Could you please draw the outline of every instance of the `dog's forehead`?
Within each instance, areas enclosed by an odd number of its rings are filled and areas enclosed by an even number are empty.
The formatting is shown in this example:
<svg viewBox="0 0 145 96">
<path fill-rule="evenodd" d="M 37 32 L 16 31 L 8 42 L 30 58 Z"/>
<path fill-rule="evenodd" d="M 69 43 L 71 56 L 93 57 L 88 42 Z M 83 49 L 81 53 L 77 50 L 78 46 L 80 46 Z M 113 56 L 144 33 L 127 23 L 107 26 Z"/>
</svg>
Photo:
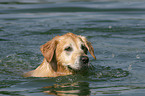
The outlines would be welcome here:
<svg viewBox="0 0 145 96">
<path fill-rule="evenodd" d="M 75 45 L 79 45 L 83 43 L 82 39 L 78 36 L 76 35 L 64 35 L 59 38 L 59 43 L 62 45 L 70 44 Z"/>
</svg>

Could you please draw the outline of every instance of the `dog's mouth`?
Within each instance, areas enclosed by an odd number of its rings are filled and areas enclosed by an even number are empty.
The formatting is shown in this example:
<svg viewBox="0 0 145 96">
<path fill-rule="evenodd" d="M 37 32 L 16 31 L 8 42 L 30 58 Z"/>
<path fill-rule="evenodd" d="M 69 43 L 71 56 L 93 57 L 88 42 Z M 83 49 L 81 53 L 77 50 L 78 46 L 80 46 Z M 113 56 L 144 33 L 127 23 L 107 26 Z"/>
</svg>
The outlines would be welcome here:
<svg viewBox="0 0 145 96">
<path fill-rule="evenodd" d="M 81 71 L 89 69 L 88 68 L 88 63 L 86 64 L 78 64 L 77 68 L 75 65 L 75 67 L 70 65 L 67 65 L 68 69 L 75 71 Z"/>
<path fill-rule="evenodd" d="M 73 68 L 69 65 L 66 66 L 71 70 L 73 70 Z"/>
</svg>

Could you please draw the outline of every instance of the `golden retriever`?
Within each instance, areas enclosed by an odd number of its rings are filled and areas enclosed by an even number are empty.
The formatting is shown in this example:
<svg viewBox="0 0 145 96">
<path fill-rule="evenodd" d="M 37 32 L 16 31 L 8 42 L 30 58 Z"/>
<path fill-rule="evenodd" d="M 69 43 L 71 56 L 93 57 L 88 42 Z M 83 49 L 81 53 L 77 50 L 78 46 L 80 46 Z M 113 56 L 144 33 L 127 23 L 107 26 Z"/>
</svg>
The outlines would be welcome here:
<svg viewBox="0 0 145 96">
<path fill-rule="evenodd" d="M 39 66 L 34 70 L 28 72 L 23 75 L 26 77 L 53 77 L 69 75 L 74 74 L 79 71 L 84 70 L 86 70 L 88 66 L 89 59 L 87 55 L 87 51 L 89 51 L 92 56 L 93 56 L 95 60 L 96 58 L 94 54 L 94 50 L 91 44 L 84 36 L 76 35 L 72 33 L 68 33 L 61 36 L 57 36 L 43 45 L 42 45 L 40 49 L 44 57 L 44 59 L 41 65 Z"/>
</svg>

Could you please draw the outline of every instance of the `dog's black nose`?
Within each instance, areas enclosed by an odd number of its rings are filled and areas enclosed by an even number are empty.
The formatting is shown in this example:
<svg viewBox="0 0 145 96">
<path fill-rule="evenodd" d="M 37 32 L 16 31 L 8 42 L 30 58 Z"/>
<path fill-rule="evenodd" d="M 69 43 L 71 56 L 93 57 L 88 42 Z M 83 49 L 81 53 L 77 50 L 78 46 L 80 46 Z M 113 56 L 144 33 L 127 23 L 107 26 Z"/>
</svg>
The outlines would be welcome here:
<svg viewBox="0 0 145 96">
<path fill-rule="evenodd" d="M 81 56 L 80 59 L 81 62 L 85 64 L 89 62 L 89 58 L 86 56 Z"/>
</svg>

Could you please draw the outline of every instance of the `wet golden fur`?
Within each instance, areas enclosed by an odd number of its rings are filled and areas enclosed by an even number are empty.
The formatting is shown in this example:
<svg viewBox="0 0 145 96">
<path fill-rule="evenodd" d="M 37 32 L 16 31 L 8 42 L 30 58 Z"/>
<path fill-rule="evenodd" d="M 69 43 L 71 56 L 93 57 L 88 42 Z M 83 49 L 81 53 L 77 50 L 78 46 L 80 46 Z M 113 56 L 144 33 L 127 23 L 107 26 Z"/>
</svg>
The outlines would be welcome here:
<svg viewBox="0 0 145 96">
<path fill-rule="evenodd" d="M 77 59 L 81 56 L 87 56 L 87 54 L 79 47 L 83 44 L 86 47 L 92 56 L 96 59 L 95 55 L 94 54 L 94 50 L 91 44 L 84 36 L 76 35 L 72 33 L 68 33 L 61 36 L 57 36 L 55 37 L 54 38 L 43 45 L 41 47 L 41 51 L 44 57 L 44 59 L 40 66 L 39 66 L 34 70 L 28 72 L 23 75 L 26 77 L 50 77 L 63 76 L 68 75 L 75 74 L 75 71 L 73 70 L 71 70 L 67 67 L 68 65 L 75 69 L 79 69 L 80 65 L 79 59 Z M 68 52 L 64 51 L 67 46 L 70 46 L 74 48 L 72 52 Z"/>
</svg>

